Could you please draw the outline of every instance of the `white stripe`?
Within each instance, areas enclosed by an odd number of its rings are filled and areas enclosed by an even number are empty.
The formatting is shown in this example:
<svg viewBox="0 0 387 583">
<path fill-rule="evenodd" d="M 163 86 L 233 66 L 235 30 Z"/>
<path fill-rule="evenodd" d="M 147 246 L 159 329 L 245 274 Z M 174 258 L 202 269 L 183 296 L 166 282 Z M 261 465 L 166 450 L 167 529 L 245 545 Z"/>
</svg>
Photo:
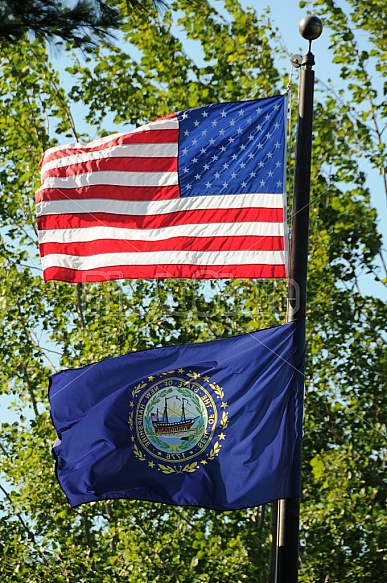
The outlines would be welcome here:
<svg viewBox="0 0 387 583">
<path fill-rule="evenodd" d="M 65 243 L 94 241 L 103 239 L 126 240 L 160 241 L 176 237 L 200 237 L 237 236 L 241 237 L 254 236 L 284 236 L 284 225 L 280 223 L 269 223 L 243 222 L 241 223 L 214 223 L 181 225 L 154 229 L 139 229 L 102 226 L 85 228 L 69 229 L 56 229 L 39 231 L 39 243 Z"/>
<path fill-rule="evenodd" d="M 218 251 L 214 252 L 196 251 L 189 252 L 185 251 L 162 251 L 158 252 L 124 253 L 109 253 L 83 257 L 61 254 L 52 254 L 42 258 L 43 270 L 53 267 L 63 267 L 82 271 L 95 269 L 101 267 L 113 267 L 123 265 L 166 265 L 185 264 L 203 266 L 236 264 L 241 265 L 250 264 L 283 265 L 285 261 L 285 255 L 283 251 Z"/>
<path fill-rule="evenodd" d="M 134 129 L 129 132 L 113 134 L 87 143 L 82 143 L 78 142 L 65 144 L 51 148 L 45 151 L 44 156 L 45 157 L 54 153 L 59 152 L 64 149 L 83 149 L 93 147 L 98 147 L 113 141 L 117 141 L 122 137 L 131 134 L 143 131 L 179 129 L 179 122 L 177 118 L 171 118 L 167 119 L 156 120 L 144 125 L 142 125 Z"/>
<path fill-rule="evenodd" d="M 155 201 L 126 201 L 103 199 L 86 199 L 74 200 L 70 199 L 40 202 L 36 206 L 37 216 L 64 214 L 94 213 L 103 212 L 122 215 L 133 215 L 140 216 L 162 214 L 168 214 L 174 212 L 196 210 L 250 208 L 284 208 L 284 194 L 250 193 L 246 194 L 201 196 Z"/>
<path fill-rule="evenodd" d="M 95 171 L 68 177 L 48 177 L 44 180 L 44 184 L 37 192 L 45 188 L 66 189 L 74 189 L 82 187 L 98 185 L 134 186 L 147 187 L 174 185 L 178 183 L 178 172 L 127 172 Z"/>
<path fill-rule="evenodd" d="M 167 157 L 177 157 L 178 151 L 178 146 L 177 142 L 169 142 L 171 143 L 153 144 L 131 144 L 115 146 L 96 151 L 76 154 L 55 159 L 47 163 L 42 165 L 42 175 L 52 169 L 79 164 L 87 161 L 111 158 L 144 157 L 152 158 Z"/>
</svg>

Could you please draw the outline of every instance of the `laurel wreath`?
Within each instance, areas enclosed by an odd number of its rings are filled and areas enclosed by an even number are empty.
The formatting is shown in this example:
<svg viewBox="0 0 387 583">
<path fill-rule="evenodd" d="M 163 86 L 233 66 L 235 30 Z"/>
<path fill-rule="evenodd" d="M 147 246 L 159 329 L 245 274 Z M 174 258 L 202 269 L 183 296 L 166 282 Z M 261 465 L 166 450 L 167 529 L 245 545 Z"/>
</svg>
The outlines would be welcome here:
<svg viewBox="0 0 387 583">
<path fill-rule="evenodd" d="M 220 442 L 216 442 L 208 455 L 208 459 L 211 460 L 213 460 L 217 455 L 218 457 L 220 450 L 221 446 L 222 445 L 218 443 Z"/>
<path fill-rule="evenodd" d="M 145 461 L 146 459 L 146 457 L 143 453 L 138 447 L 135 443 L 133 446 L 133 452 L 136 457 L 141 461 Z"/>
<path fill-rule="evenodd" d="M 222 417 L 220 422 L 220 426 L 222 429 L 226 429 L 229 423 L 228 414 L 228 412 L 224 411 L 223 410 Z"/>
<path fill-rule="evenodd" d="M 132 410 L 129 414 L 129 418 L 128 421 L 130 428 L 131 431 L 133 431 L 133 427 L 134 423 L 133 417 L 134 415 Z"/>
<path fill-rule="evenodd" d="M 200 378 L 201 375 L 198 373 L 194 371 L 189 371 L 191 372 L 186 373 L 188 377 L 192 378 L 196 380 L 196 379 Z"/>
<path fill-rule="evenodd" d="M 180 468 L 176 470 L 176 466 L 166 466 L 162 464 L 158 464 L 159 470 L 163 472 L 162 473 L 166 474 L 179 473 L 185 472 L 192 473 L 198 468 L 198 466 L 197 462 L 194 462 L 190 464 L 187 464 L 183 467 L 180 466 Z"/>
<path fill-rule="evenodd" d="M 210 384 L 210 386 L 214 391 L 218 398 L 222 399 L 224 396 L 224 392 L 222 388 L 216 383 L 214 383 Z"/>
<path fill-rule="evenodd" d="M 147 383 L 143 382 L 137 384 L 133 391 L 132 392 L 132 396 L 135 397 L 143 388 L 147 386 Z"/>
<path fill-rule="evenodd" d="M 170 370 L 172 371 L 167 371 L 162 373 L 161 372 L 159 376 L 165 376 L 171 374 L 175 372 L 174 370 Z"/>
</svg>

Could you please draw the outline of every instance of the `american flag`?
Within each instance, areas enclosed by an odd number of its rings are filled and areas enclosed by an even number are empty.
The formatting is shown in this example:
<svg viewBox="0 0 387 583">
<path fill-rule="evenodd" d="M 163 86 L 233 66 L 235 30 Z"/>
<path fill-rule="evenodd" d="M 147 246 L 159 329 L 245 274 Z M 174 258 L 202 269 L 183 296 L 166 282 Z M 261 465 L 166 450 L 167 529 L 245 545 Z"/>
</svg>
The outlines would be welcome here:
<svg viewBox="0 0 387 583">
<path fill-rule="evenodd" d="M 120 133 L 85 144 L 78 143 L 58 146 L 47 150 L 41 159 L 42 185 L 36 194 L 39 243 L 44 279 L 78 282 L 131 278 L 286 278 L 287 246 L 285 207 L 285 139 L 286 97 L 282 95 L 259 100 L 212 104 L 171 114 L 126 133 Z"/>
</svg>

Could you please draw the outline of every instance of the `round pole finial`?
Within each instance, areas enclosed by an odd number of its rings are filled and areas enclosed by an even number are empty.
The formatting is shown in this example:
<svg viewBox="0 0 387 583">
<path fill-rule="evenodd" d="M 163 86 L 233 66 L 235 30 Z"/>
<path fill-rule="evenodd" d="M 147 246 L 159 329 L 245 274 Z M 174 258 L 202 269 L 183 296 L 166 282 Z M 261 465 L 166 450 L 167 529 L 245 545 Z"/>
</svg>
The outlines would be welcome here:
<svg viewBox="0 0 387 583">
<path fill-rule="evenodd" d="M 323 28 L 322 22 L 318 17 L 314 16 L 307 16 L 302 19 L 299 24 L 299 29 L 301 36 L 307 40 L 311 41 L 317 39 L 321 35 Z"/>
</svg>

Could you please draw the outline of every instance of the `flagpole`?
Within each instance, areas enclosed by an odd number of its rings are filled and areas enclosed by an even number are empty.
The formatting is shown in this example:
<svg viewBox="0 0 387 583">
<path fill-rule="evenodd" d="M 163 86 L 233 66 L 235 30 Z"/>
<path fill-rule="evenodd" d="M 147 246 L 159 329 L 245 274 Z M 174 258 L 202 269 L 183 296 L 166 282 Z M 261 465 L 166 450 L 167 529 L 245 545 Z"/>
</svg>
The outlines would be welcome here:
<svg viewBox="0 0 387 583">
<path fill-rule="evenodd" d="M 292 219 L 288 300 L 288 314 L 287 318 L 289 322 L 305 318 L 306 311 L 309 218 L 311 157 L 314 83 L 314 56 L 311 52 L 311 43 L 322 34 L 322 22 L 315 16 L 309 16 L 302 19 L 299 26 L 300 33 L 309 43 L 308 52 L 304 55 L 300 67 L 298 124 Z M 277 521 L 277 540 L 276 583 L 298 583 L 299 531 L 300 499 L 278 500 Z"/>
</svg>

